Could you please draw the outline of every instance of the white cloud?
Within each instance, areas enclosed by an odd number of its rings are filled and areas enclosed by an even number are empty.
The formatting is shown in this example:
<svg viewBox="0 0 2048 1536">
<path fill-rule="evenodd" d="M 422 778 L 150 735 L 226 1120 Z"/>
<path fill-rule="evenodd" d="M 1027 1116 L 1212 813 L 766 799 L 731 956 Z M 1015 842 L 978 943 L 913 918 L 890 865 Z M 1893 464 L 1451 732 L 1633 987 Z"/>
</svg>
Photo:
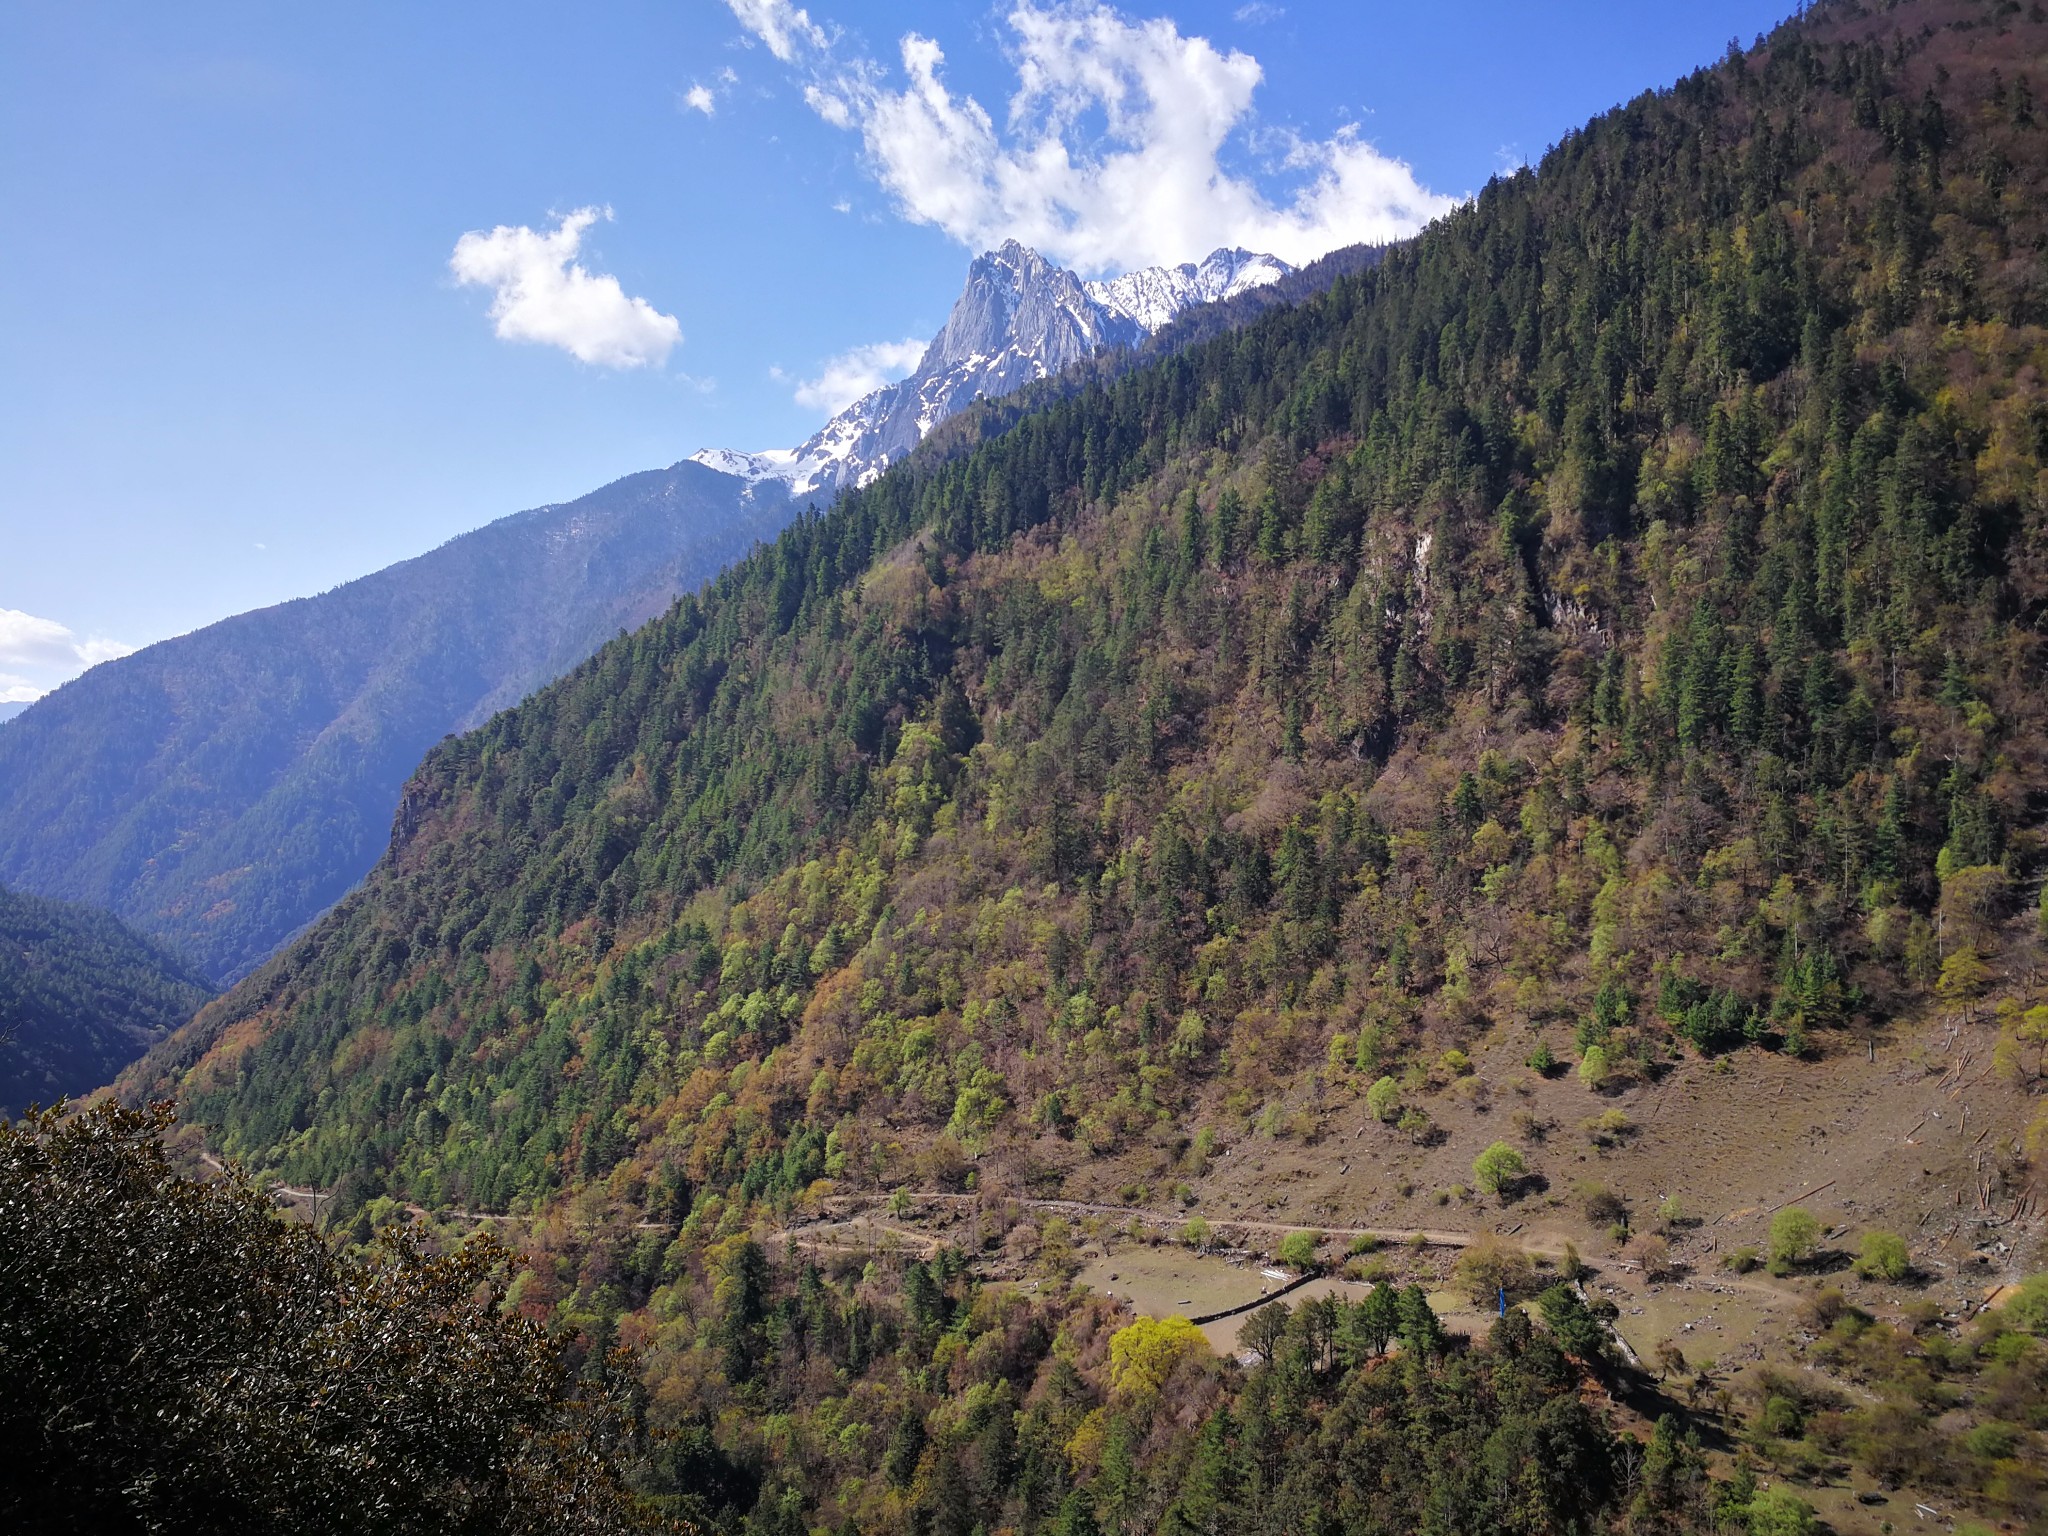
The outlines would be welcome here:
<svg viewBox="0 0 2048 1536">
<path fill-rule="evenodd" d="M 697 81 L 677 96 L 678 109 L 697 111 L 708 117 L 715 115 L 719 101 L 730 94 L 740 81 L 737 72 L 728 65 L 719 69 L 711 86 Z"/>
<path fill-rule="evenodd" d="M 1345 243 L 1403 238 L 1457 203 L 1422 186 L 1406 164 L 1381 153 L 1350 127 L 1320 141 L 1285 132 L 1260 136 L 1283 147 L 1266 177 L 1279 194 L 1224 166 L 1226 145 L 1250 138 L 1262 68 L 1253 56 L 1183 35 L 1169 19 L 1133 20 L 1095 0 L 1041 6 L 1022 0 L 1007 14 L 1017 85 L 1001 121 L 972 96 L 955 95 L 943 77 L 944 53 L 937 41 L 912 32 L 900 41 L 904 88 L 891 88 L 881 65 L 866 58 L 841 59 L 823 30 L 783 0 L 726 0 L 734 13 L 776 56 L 803 69 L 806 101 L 825 122 L 860 133 L 871 169 L 906 218 L 938 227 L 974 249 L 1015 237 L 1058 261 L 1095 273 L 1196 258 L 1219 246 L 1244 246 L 1302 263 Z"/>
<path fill-rule="evenodd" d="M 103 637 L 92 637 L 74 647 L 77 656 L 88 668 L 104 661 L 116 659 L 133 653 L 137 647 Z"/>
<path fill-rule="evenodd" d="M 99 663 L 133 653 L 134 647 L 102 636 L 81 637 L 63 624 L 13 609 L 0 608 L 0 669 L 0 703 L 31 702 L 52 687 Z"/>
<path fill-rule="evenodd" d="M 1285 7 L 1267 3 L 1262 0 L 1252 0 L 1252 3 L 1242 5 L 1233 12 L 1233 19 L 1242 24 L 1261 25 L 1277 21 L 1285 17 Z"/>
<path fill-rule="evenodd" d="M 76 658 L 76 637 L 65 625 L 18 610 L 0 608 L 0 664 L 38 666 L 59 665 Z"/>
<path fill-rule="evenodd" d="M 912 373 L 929 345 L 923 340 L 908 338 L 899 342 L 884 342 L 858 347 L 827 361 L 818 377 L 798 382 L 792 394 L 799 404 L 833 415 L 874 390 Z M 773 377 L 784 380 L 788 377 L 779 370 L 770 370 Z"/>
<path fill-rule="evenodd" d="M 459 284 L 489 287 L 494 292 L 489 312 L 500 339 L 538 342 L 562 348 L 583 362 L 617 368 L 659 365 L 682 339 L 678 320 L 655 309 L 644 299 L 625 295 L 616 277 L 592 273 L 575 261 L 584 233 L 610 210 L 586 207 L 561 217 L 553 231 L 540 232 L 524 226 L 499 226 L 487 233 L 472 231 L 460 237 L 449 264 Z"/>
<path fill-rule="evenodd" d="M 787 0 L 726 0 L 735 15 L 746 28 L 763 42 L 778 60 L 791 63 L 801 47 L 820 51 L 830 45 L 825 32 L 813 22 L 806 11 L 789 4 Z"/>
</svg>

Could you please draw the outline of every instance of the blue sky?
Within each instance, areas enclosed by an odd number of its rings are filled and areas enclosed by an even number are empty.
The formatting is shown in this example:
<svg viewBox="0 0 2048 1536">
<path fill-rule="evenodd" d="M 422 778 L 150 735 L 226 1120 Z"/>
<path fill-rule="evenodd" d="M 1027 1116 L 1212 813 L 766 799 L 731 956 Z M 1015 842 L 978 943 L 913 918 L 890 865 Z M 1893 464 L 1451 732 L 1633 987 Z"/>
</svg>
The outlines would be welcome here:
<svg viewBox="0 0 2048 1536">
<path fill-rule="evenodd" d="M 1092 275 L 1157 258 L 1189 259 L 1244 231 L 1307 248 L 1412 222 L 1600 111 L 1772 26 L 1790 0 L 1447 0 L 1443 3 L 936 4 L 691 0 L 411 5 L 10 0 L 0 7 L 0 189 L 13 216 L 0 271 L 0 698 L 50 686 L 102 656 L 365 573 L 502 515 L 712 446 L 791 446 L 853 385 L 941 324 L 974 247 L 1015 232 Z"/>
</svg>

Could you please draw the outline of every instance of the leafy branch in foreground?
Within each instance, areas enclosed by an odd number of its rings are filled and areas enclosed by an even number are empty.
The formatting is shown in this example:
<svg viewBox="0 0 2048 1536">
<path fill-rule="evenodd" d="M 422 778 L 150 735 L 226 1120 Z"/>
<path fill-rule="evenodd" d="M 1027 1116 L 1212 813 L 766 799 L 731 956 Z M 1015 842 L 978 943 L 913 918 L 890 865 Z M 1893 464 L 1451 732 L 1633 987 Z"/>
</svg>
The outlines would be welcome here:
<svg viewBox="0 0 2048 1536">
<path fill-rule="evenodd" d="M 556 1343 L 534 1325 L 500 1312 L 509 1253 L 486 1237 L 437 1257 L 402 1237 L 382 1240 L 359 1256 L 338 1253 L 315 1230 L 280 1219 L 265 1194 L 237 1170 L 214 1182 L 181 1178 L 169 1164 L 162 1139 L 172 1112 L 98 1104 L 69 1117 L 56 1109 L 0 1126 L 0 1372 L 10 1384 L 0 1403 L 0 1441 L 15 1449 L 0 1483 L 0 1523 L 19 1530 L 422 1532 L 610 1531 L 648 1529 L 611 1469 L 626 1422 L 609 1396 L 574 1393 Z"/>
</svg>

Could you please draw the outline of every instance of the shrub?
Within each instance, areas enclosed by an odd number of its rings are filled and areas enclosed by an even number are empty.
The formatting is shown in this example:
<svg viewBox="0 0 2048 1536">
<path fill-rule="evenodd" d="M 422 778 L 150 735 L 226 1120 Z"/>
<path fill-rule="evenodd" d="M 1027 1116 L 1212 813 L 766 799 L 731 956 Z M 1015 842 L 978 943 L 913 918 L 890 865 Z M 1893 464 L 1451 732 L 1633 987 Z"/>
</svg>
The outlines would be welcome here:
<svg viewBox="0 0 2048 1536">
<path fill-rule="evenodd" d="M 1589 1271 L 1573 1242 L 1567 1241 L 1564 1246 L 1563 1256 L 1559 1264 L 1559 1273 L 1567 1282 L 1582 1280 Z"/>
<path fill-rule="evenodd" d="M 1732 1272 L 1738 1274 L 1747 1274 L 1757 1268 L 1760 1261 L 1760 1252 L 1755 1246 L 1745 1246 L 1733 1250 L 1722 1259 L 1722 1266 Z"/>
<path fill-rule="evenodd" d="M 1781 1395 L 1771 1395 L 1765 1402 L 1759 1416 L 1758 1427 L 1763 1434 L 1777 1438 L 1795 1437 L 1801 1433 L 1804 1425 L 1804 1416 L 1799 1404 L 1791 1398 Z"/>
<path fill-rule="evenodd" d="M 1319 1267 L 1317 1255 L 1321 1240 L 1321 1233 L 1306 1231 L 1294 1231 L 1285 1235 L 1278 1246 L 1277 1257 L 1280 1263 L 1303 1272 L 1313 1271 Z"/>
<path fill-rule="evenodd" d="M 1633 1132 L 1634 1126 L 1624 1111 L 1617 1108 L 1608 1110 L 1583 1122 L 1582 1128 L 1591 1143 L 1600 1146 L 1612 1146 Z"/>
<path fill-rule="evenodd" d="M 1511 1301 L 1527 1295 L 1534 1289 L 1535 1267 L 1529 1255 L 1517 1245 L 1489 1235 L 1478 1238 L 1463 1251 L 1453 1269 L 1454 1284 L 1478 1307 L 1491 1309 L 1504 1289 Z"/>
<path fill-rule="evenodd" d="M 2034 1275 L 2021 1283 L 2016 1294 L 2005 1303 L 1998 1315 L 2008 1328 L 2040 1337 L 2048 1337 L 2048 1273 Z"/>
<path fill-rule="evenodd" d="M 1529 1068 L 1542 1076 L 1549 1077 L 1555 1070 L 1557 1065 L 1556 1058 L 1547 1042 L 1540 1040 L 1525 1062 Z"/>
<path fill-rule="evenodd" d="M 1988 1423 L 1976 1426 L 1963 1436 L 1963 1446 L 1972 1456 L 1989 1461 L 1999 1461 L 2011 1458 L 2019 1444 L 2019 1433 L 2013 1426 L 2000 1423 Z"/>
<path fill-rule="evenodd" d="M 1639 1264 L 1646 1278 L 1660 1283 L 1673 1277 L 1678 1272 L 1672 1260 L 1668 1242 L 1662 1237 L 1655 1234 L 1644 1234 L 1631 1241 L 1626 1255 Z"/>
<path fill-rule="evenodd" d="M 1585 1216 L 1595 1227 L 1604 1227 L 1626 1222 L 1627 1214 L 1625 1202 L 1619 1194 L 1596 1182 L 1588 1182 L 1580 1185 L 1577 1190 Z"/>
<path fill-rule="evenodd" d="M 1198 1216 L 1189 1219 L 1182 1227 L 1180 1233 L 1181 1244 L 1198 1251 L 1206 1251 L 1212 1241 L 1213 1234 L 1209 1222 Z"/>
<path fill-rule="evenodd" d="M 1862 1242 L 1860 1255 L 1856 1267 L 1858 1273 L 1866 1278 L 1897 1282 L 1905 1279 L 1910 1271 L 1910 1252 L 1904 1240 L 1894 1233 L 1879 1230 L 1867 1233 Z"/>
<path fill-rule="evenodd" d="M 1517 1149 L 1503 1141 L 1496 1141 L 1479 1154 L 1472 1167 L 1478 1187 L 1489 1194 L 1501 1195 L 1512 1190 L 1527 1173 L 1525 1160 Z"/>
<path fill-rule="evenodd" d="M 1816 1536 L 1822 1529 L 1811 1506 L 1787 1490 L 1775 1487 L 1760 1492 L 1751 1500 L 1748 1511 L 1750 1536 Z"/>
</svg>

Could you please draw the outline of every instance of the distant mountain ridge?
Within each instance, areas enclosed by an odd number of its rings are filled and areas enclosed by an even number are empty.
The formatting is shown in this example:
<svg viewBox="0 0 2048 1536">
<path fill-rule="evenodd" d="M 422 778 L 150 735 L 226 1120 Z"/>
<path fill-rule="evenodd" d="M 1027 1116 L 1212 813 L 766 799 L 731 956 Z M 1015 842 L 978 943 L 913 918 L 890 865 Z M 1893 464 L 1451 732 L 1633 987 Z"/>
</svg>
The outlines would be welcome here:
<svg viewBox="0 0 2048 1536">
<path fill-rule="evenodd" d="M 388 835 L 405 776 L 442 736 L 472 728 L 579 664 L 619 630 L 637 627 L 784 526 L 801 496 L 821 499 L 872 479 L 960 409 L 1057 376 L 1081 360 L 1238 324 L 1273 303 L 1298 301 L 1349 268 L 1334 257 L 1298 272 L 1272 257 L 1230 249 L 1196 262 L 1087 283 L 1014 241 L 972 263 L 962 294 L 914 375 L 856 402 L 800 449 L 757 456 L 708 449 L 668 468 L 626 477 L 577 500 L 514 514 L 420 556 L 322 594 L 231 618 L 98 667 L 0 722 L 0 881 L 43 896 L 102 907 L 186 957 L 209 979 L 232 984 L 343 895 L 370 867 Z"/>
<path fill-rule="evenodd" d="M 1052 375 L 1108 347 L 1135 347 L 1192 307 L 1224 301 L 1277 282 L 1295 270 L 1277 258 L 1240 249 L 1218 249 L 1201 262 L 1142 269 L 1114 279 L 1086 282 L 1014 240 L 975 259 L 950 316 L 911 376 L 861 397 L 796 449 L 754 452 L 707 448 L 692 456 L 693 461 L 755 483 L 784 483 L 792 496 L 828 498 L 841 489 L 868 485 L 940 423 L 979 397 L 995 398 Z"/>
<path fill-rule="evenodd" d="M 521 512 L 325 594 L 243 614 L 96 667 L 37 702 L 0 730 L 0 881 L 43 895 L 103 907 L 178 950 L 216 981 L 238 978 L 355 884 L 385 845 L 402 783 L 428 748 L 449 733 L 470 728 L 581 662 L 617 632 L 637 627 L 781 527 L 791 509 L 775 486 L 756 487 L 688 462 L 626 477 L 577 500 Z"/>
</svg>

